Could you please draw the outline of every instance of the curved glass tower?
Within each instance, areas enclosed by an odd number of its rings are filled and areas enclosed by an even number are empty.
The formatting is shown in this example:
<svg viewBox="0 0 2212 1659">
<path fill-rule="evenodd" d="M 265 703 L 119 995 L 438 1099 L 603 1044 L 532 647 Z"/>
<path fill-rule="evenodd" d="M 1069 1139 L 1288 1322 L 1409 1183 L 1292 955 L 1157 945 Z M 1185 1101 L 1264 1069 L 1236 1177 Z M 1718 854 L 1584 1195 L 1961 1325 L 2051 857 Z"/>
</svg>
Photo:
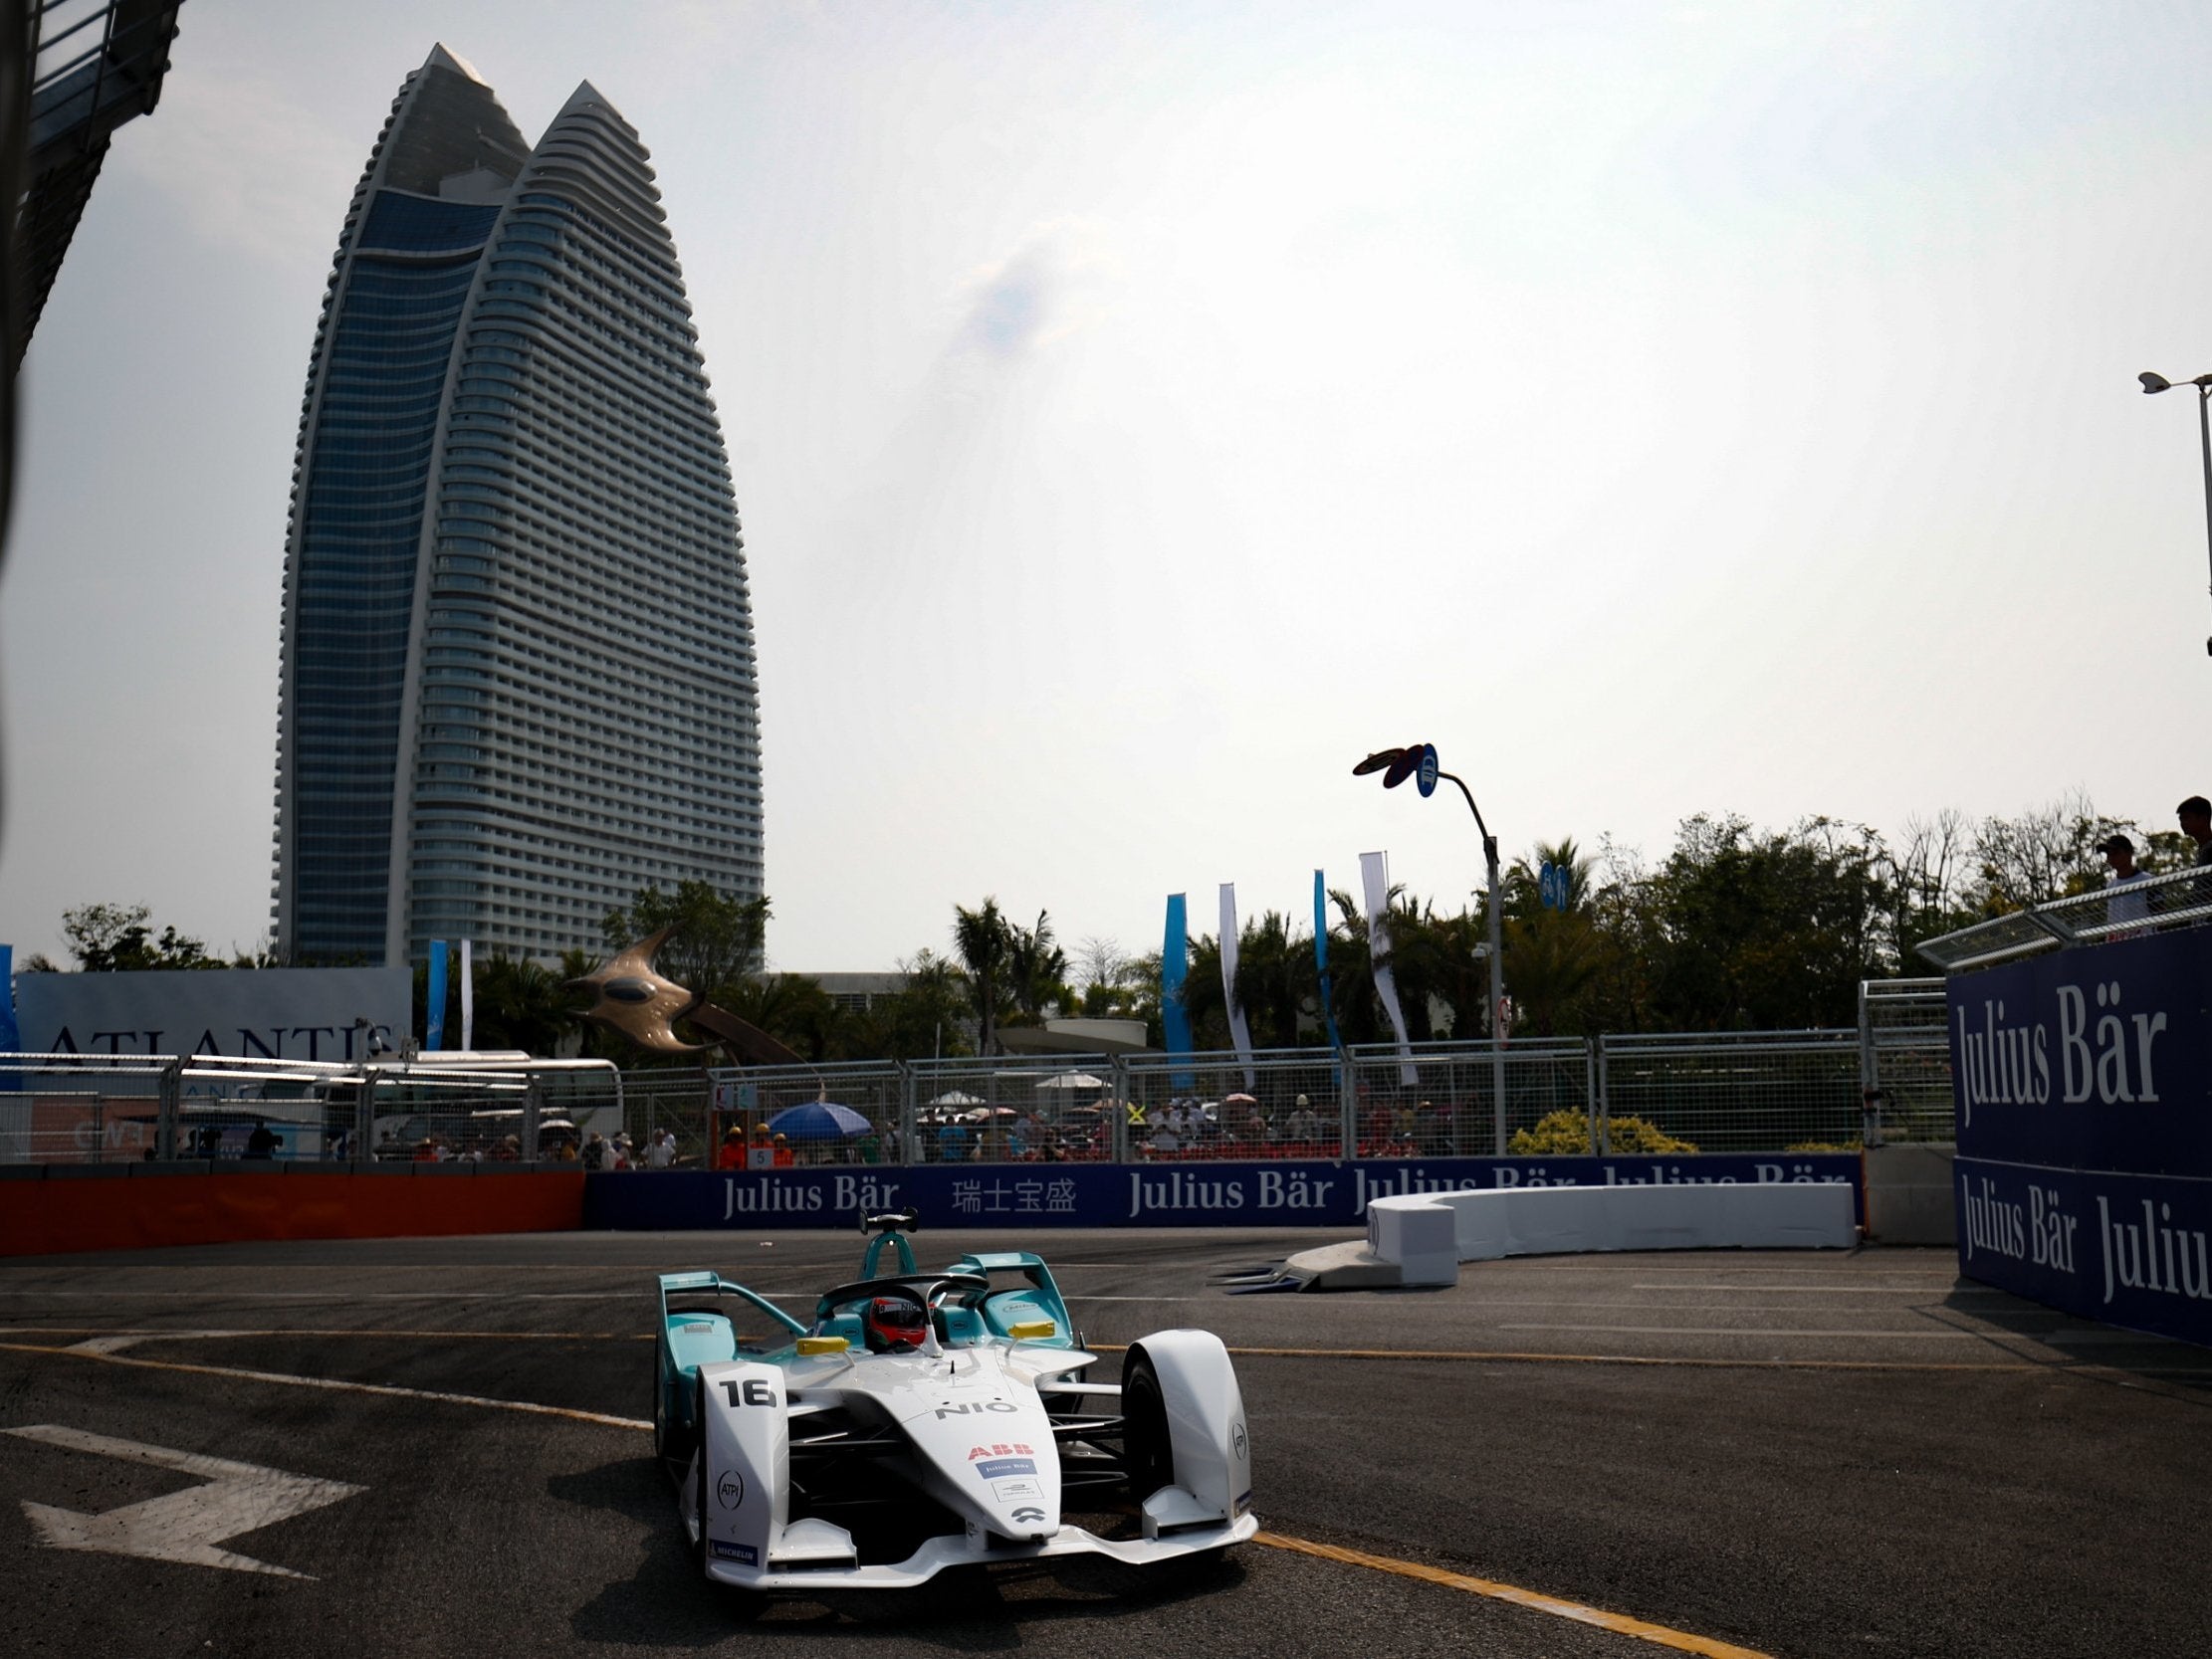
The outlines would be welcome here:
<svg viewBox="0 0 2212 1659">
<path fill-rule="evenodd" d="M 622 116 L 586 82 L 532 149 L 475 72 L 440 46 L 403 86 L 348 208 L 315 341 L 299 443 L 285 574 L 274 915 L 277 949 L 294 962 L 410 961 L 434 938 L 469 939 L 538 957 L 601 945 L 600 919 L 643 887 L 699 879 L 742 899 L 762 893 L 763 857 L 757 691 L 748 587 L 729 469 L 682 279 L 645 149 Z"/>
</svg>

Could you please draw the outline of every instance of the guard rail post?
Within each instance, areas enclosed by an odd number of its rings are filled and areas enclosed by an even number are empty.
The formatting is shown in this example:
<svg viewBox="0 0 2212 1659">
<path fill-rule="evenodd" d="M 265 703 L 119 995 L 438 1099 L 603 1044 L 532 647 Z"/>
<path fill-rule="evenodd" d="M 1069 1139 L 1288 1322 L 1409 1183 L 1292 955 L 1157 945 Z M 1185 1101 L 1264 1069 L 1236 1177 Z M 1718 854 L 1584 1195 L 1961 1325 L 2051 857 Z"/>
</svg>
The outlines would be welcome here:
<svg viewBox="0 0 2212 1659">
<path fill-rule="evenodd" d="M 181 1099 L 182 1057 L 172 1057 L 162 1068 L 158 1083 L 158 1104 L 155 1141 L 155 1156 L 165 1161 L 175 1157 L 176 1125 Z"/>
<path fill-rule="evenodd" d="M 1604 1034 L 1600 1032 L 1592 1038 L 1593 1071 L 1595 1079 L 1593 1102 L 1595 1117 L 1594 1151 L 1601 1156 L 1610 1156 L 1610 1101 L 1608 1089 Z"/>
<path fill-rule="evenodd" d="M 1339 1156 L 1349 1159 L 1358 1155 L 1357 1123 L 1358 1076 L 1348 1051 L 1340 1046 L 1335 1052 L 1335 1071 L 1338 1086 Z"/>
</svg>

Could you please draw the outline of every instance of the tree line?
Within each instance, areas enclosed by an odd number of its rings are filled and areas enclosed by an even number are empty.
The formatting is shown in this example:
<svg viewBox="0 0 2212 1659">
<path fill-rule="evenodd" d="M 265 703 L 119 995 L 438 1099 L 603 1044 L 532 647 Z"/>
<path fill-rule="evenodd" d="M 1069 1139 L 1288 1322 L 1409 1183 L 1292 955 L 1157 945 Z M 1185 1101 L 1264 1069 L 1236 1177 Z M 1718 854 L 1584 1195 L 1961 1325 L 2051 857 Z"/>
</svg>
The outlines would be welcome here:
<svg viewBox="0 0 2212 1659">
<path fill-rule="evenodd" d="M 1571 838 L 1536 845 L 1504 872 L 1500 903 L 1510 1029 L 1521 1036 L 1849 1026 L 1855 1022 L 1860 981 L 1930 971 L 1911 949 L 1920 940 L 2033 903 L 2101 888 L 2106 874 L 2099 848 L 2113 833 L 2128 834 L 2153 872 L 2191 864 L 2196 848 L 2184 835 L 2102 815 L 2079 792 L 2014 817 L 1911 819 L 1893 839 L 1862 824 L 1814 816 L 1783 830 L 1758 829 L 1737 815 L 1685 819 L 1666 858 L 1655 865 L 1607 838 L 1592 852 Z M 663 971 L 818 1062 L 997 1052 L 1001 1030 L 1066 1015 L 1142 1021 L 1151 1045 L 1160 1046 L 1160 952 L 1128 954 L 1112 938 L 1085 938 L 1070 956 L 1045 910 L 1023 925 L 990 897 L 974 908 L 956 904 L 945 940 L 899 961 L 902 989 L 845 1007 L 810 976 L 762 970 L 771 904 L 689 881 L 670 894 L 648 887 L 603 920 L 609 952 L 667 926 L 675 930 L 658 958 Z M 1481 894 L 1451 911 L 1393 888 L 1379 950 L 1360 905 L 1344 890 L 1328 894 L 1330 1008 L 1343 1042 L 1378 1042 L 1390 1035 L 1376 974 L 1389 967 L 1413 1038 L 1467 1037 L 1487 1032 L 1486 914 Z M 494 950 L 474 962 L 475 1044 L 545 1053 L 575 1046 L 637 1064 L 577 1019 L 584 999 L 566 987 L 598 965 L 589 952 L 569 951 L 557 966 Z M 1267 911 L 1239 926 L 1235 993 L 1257 1047 L 1304 1047 L 1325 1040 L 1311 918 Z M 253 967 L 269 957 L 217 956 L 171 927 L 154 935 L 147 906 L 89 905 L 65 914 L 64 932 L 80 970 Z M 1217 936 L 1190 941 L 1184 1001 L 1200 1049 L 1230 1046 Z M 1563 905 L 1542 905 L 1537 872 L 1546 862 L 1566 873 Z M 458 1031 L 457 986 L 446 1028 Z"/>
</svg>

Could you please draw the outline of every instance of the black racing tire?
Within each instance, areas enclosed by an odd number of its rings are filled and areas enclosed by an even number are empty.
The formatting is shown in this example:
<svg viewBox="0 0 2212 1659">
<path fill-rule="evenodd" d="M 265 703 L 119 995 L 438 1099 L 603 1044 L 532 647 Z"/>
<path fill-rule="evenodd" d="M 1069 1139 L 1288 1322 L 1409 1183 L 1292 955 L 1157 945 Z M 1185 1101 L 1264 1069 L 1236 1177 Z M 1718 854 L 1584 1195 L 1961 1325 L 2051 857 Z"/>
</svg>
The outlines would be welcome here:
<svg viewBox="0 0 2212 1659">
<path fill-rule="evenodd" d="M 1140 1344 L 1129 1348 L 1123 1368 L 1122 1399 L 1124 1464 L 1132 1501 L 1140 1505 L 1155 1492 L 1175 1482 L 1173 1451 L 1163 1390 L 1154 1364 Z"/>
<path fill-rule="evenodd" d="M 670 1449 L 666 1406 L 667 1390 L 662 1365 L 662 1357 L 657 1345 L 652 1363 L 653 1410 L 652 1414 L 655 1456 L 664 1461 L 670 1456 Z"/>
</svg>

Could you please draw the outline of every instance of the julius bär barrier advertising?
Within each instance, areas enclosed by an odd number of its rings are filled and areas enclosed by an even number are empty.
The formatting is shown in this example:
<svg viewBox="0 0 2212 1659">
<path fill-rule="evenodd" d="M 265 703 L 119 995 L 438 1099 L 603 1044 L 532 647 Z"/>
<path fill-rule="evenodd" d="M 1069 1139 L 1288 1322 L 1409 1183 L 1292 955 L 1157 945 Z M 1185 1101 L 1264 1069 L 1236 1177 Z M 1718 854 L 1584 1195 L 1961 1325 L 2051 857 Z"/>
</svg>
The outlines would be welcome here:
<svg viewBox="0 0 2212 1659">
<path fill-rule="evenodd" d="M 2087 1318 L 2212 1345 L 2212 1025 L 2206 993 L 2212 982 L 2212 929 L 2068 949 L 2025 962 L 1951 977 L 1946 994 L 1959 1136 L 1954 1177 L 1961 1270 L 1967 1276 Z"/>
<path fill-rule="evenodd" d="M 1458 1157 L 1343 1162 L 1292 1159 L 1239 1162 L 930 1164 L 895 1166 L 837 1165 L 742 1172 L 628 1171 L 587 1177 L 584 1227 L 621 1229 L 852 1227 L 856 1212 L 914 1207 L 930 1227 L 996 1226 L 1360 1226 L 1369 1200 L 1396 1194 L 1520 1186 L 1814 1182 L 1850 1184 L 1864 1214 L 1857 1154 L 1813 1154 L 1492 1158 Z"/>
</svg>

